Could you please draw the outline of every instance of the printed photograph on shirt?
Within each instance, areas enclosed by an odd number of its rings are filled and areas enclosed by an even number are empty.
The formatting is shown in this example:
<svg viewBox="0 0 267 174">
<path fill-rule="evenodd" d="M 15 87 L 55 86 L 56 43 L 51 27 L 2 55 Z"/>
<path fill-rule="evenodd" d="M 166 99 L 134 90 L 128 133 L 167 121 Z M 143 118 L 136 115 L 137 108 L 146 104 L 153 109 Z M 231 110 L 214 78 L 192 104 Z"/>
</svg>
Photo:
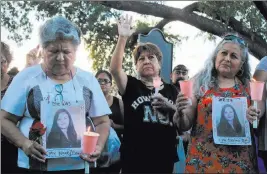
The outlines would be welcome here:
<svg viewBox="0 0 267 174">
<path fill-rule="evenodd" d="M 64 105 L 59 105 L 52 103 L 42 102 L 41 109 L 41 119 L 42 123 L 46 126 L 47 130 L 43 136 L 43 146 L 47 152 L 47 158 L 53 158 L 74 157 L 78 157 L 81 152 L 82 142 L 82 137 L 86 129 L 85 126 L 85 111 L 84 102 L 80 102 L 76 103 L 77 102 L 69 103 Z"/>
<path fill-rule="evenodd" d="M 212 103 L 212 118 L 213 132 L 213 136 L 215 144 L 234 145 L 251 145 L 251 136 L 250 132 L 249 123 L 246 117 L 247 101 L 245 97 L 234 98 L 214 97 L 213 96 Z"/>
</svg>

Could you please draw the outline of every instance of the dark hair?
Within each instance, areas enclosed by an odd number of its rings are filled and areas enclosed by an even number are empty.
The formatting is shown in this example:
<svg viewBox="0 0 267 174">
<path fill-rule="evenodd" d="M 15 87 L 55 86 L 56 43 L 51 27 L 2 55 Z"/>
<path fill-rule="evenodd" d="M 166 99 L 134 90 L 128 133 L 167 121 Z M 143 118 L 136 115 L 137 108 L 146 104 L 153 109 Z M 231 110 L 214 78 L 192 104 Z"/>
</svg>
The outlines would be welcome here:
<svg viewBox="0 0 267 174">
<path fill-rule="evenodd" d="M 234 114 L 233 127 L 234 125 L 235 131 L 239 134 L 241 134 L 243 130 L 242 129 L 241 123 L 240 123 L 236 112 L 233 106 L 229 104 L 225 104 L 222 109 L 221 112 L 221 117 L 220 122 L 218 126 L 219 127 L 223 130 L 227 130 L 227 127 L 230 126 L 230 125 L 226 119 L 224 115 L 225 110 L 228 106 L 229 107 L 233 110 Z"/>
<path fill-rule="evenodd" d="M 60 113 L 66 113 L 68 116 L 69 120 L 69 124 L 67 130 L 68 140 L 69 138 L 70 142 L 76 142 L 77 140 L 77 134 L 74 127 L 73 122 L 71 118 L 71 116 L 69 112 L 65 109 L 59 109 L 55 114 L 53 124 L 51 130 L 51 134 L 50 132 L 49 136 L 57 136 L 64 133 L 62 131 L 59 127 L 57 123 L 58 118 Z"/>
<path fill-rule="evenodd" d="M 1 54 L 5 57 L 8 64 L 10 64 L 13 58 L 9 45 L 8 45 L 5 43 L 1 41 Z"/>
<path fill-rule="evenodd" d="M 178 70 L 182 70 L 188 72 L 188 70 L 186 66 L 182 64 L 177 65 L 176 67 L 174 67 L 173 71 Z"/>
<path fill-rule="evenodd" d="M 14 67 L 10 69 L 7 74 L 11 76 L 14 76 L 19 73 L 19 71 L 17 67 Z"/>
<path fill-rule="evenodd" d="M 161 51 L 159 47 L 156 45 L 148 42 L 146 43 L 139 43 L 135 49 L 134 50 L 132 54 L 133 54 L 135 66 L 137 63 L 137 61 L 142 52 L 150 52 L 148 53 L 152 54 L 156 55 L 157 58 L 160 63 L 162 62 L 162 60 L 163 56 Z"/>
<path fill-rule="evenodd" d="M 108 77 L 111 82 L 112 82 L 112 77 L 111 73 L 105 70 L 100 70 L 96 73 L 95 77 L 97 78 L 100 74 L 105 73 Z"/>
</svg>

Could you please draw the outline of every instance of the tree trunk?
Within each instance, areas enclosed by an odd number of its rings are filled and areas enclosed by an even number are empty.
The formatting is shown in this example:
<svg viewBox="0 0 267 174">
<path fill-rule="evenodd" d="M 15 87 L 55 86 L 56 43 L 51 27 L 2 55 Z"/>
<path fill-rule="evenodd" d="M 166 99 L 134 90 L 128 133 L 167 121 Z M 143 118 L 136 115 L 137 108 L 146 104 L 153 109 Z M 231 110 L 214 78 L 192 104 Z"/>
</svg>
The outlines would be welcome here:
<svg viewBox="0 0 267 174">
<path fill-rule="evenodd" d="M 253 1 L 255 5 L 259 10 L 261 14 L 262 14 L 266 21 L 267 19 L 267 2 L 265 1 Z"/>
<path fill-rule="evenodd" d="M 153 3 L 138 1 L 100 1 L 96 2 L 105 6 L 120 10 L 137 12 L 137 13 L 155 16 L 170 20 L 178 20 L 184 22 L 193 26 L 203 31 L 219 36 L 221 36 L 226 33 L 232 31 L 232 28 L 241 35 L 244 39 L 248 45 L 250 51 L 252 55 L 259 59 L 267 55 L 267 43 L 261 38 L 255 39 L 255 34 L 248 29 L 243 26 L 240 22 L 233 19 L 230 23 L 228 28 L 221 22 L 204 17 L 197 14 L 192 11 L 196 8 L 196 3 L 192 4 L 189 6 L 182 9 L 171 7 L 164 5 Z"/>
</svg>

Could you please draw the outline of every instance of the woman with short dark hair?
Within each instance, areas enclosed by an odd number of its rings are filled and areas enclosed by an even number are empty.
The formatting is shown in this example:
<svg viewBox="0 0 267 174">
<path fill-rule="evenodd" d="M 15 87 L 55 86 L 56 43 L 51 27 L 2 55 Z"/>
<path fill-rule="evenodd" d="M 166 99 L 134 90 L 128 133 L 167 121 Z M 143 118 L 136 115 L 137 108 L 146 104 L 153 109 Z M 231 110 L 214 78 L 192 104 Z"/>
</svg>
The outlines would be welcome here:
<svg viewBox="0 0 267 174">
<path fill-rule="evenodd" d="M 153 84 L 153 78 L 159 78 L 162 65 L 162 53 L 160 49 L 157 45 L 150 43 L 142 43 L 138 44 L 133 52 L 134 62 L 138 78 L 126 74 L 122 66 L 124 51 L 127 41 L 127 40 L 133 31 L 131 27 L 132 20 L 126 16 L 121 18 L 118 22 L 118 30 L 119 34 L 118 41 L 111 60 L 110 71 L 114 78 L 117 85 L 123 101 L 125 109 L 123 142 L 121 148 L 122 173 L 173 173 L 173 164 L 177 161 L 176 144 L 176 127 L 173 123 L 173 116 L 176 109 L 173 104 L 176 100 L 177 92 L 176 88 L 172 85 L 168 84 L 163 81 L 159 82 L 159 90 L 157 95 L 154 95 L 155 91 Z"/>
</svg>

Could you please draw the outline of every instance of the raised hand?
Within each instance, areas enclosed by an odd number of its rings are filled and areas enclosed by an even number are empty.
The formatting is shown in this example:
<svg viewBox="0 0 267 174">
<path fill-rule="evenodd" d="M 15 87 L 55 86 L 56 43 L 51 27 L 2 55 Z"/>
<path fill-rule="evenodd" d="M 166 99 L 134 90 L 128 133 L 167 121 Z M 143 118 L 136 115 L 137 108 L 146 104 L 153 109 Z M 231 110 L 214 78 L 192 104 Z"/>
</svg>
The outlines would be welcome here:
<svg viewBox="0 0 267 174">
<path fill-rule="evenodd" d="M 119 36 L 127 37 L 131 36 L 134 32 L 134 29 L 132 27 L 132 16 L 129 18 L 127 13 L 126 17 L 121 16 L 119 20 L 117 20 L 118 30 Z"/>
</svg>

